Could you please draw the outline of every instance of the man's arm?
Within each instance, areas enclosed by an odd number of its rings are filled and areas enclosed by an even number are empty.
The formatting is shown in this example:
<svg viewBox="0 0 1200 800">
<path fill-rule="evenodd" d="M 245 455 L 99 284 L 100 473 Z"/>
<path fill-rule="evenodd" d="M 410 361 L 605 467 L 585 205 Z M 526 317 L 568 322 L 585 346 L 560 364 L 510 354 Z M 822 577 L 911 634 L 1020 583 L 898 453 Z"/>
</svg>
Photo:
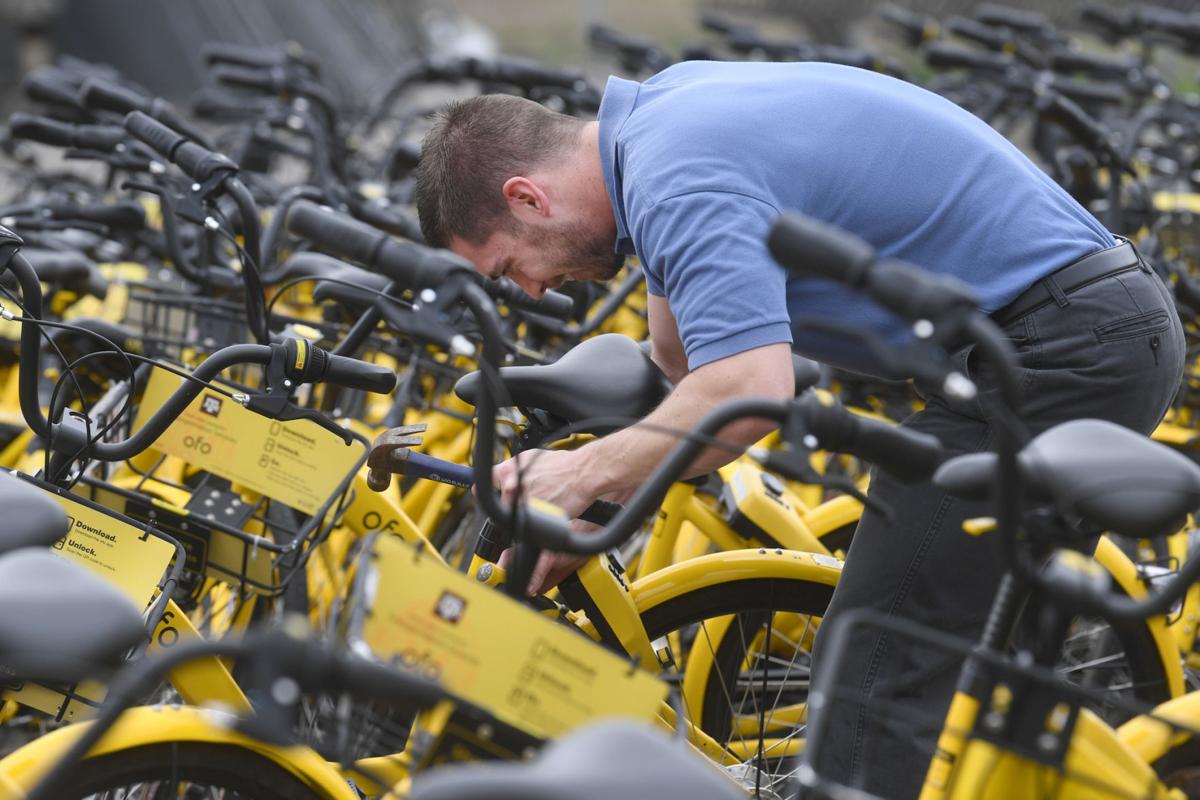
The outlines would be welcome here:
<svg viewBox="0 0 1200 800">
<path fill-rule="evenodd" d="M 652 293 L 647 295 L 647 316 L 652 347 L 651 358 L 667 377 L 673 386 L 679 384 L 688 373 L 687 356 L 681 340 L 675 319 L 666 298 Z"/>
<path fill-rule="evenodd" d="M 793 396 L 794 387 L 790 347 L 786 342 L 756 348 L 706 364 L 685 376 L 661 405 L 640 424 L 612 434 L 573 451 L 530 451 L 521 455 L 521 488 L 526 495 L 542 498 L 563 508 L 573 518 L 600 496 L 627 491 L 641 484 L 679 440 L 676 436 L 653 431 L 656 427 L 687 432 L 714 408 L 733 398 L 756 396 L 785 400 Z M 717 435 L 736 447 L 747 447 L 777 427 L 771 420 L 749 419 L 730 424 Z M 694 461 L 685 477 L 706 473 L 734 459 L 737 453 L 721 448 L 708 448 Z M 515 495 L 518 486 L 515 458 L 496 466 L 495 479 L 507 501 Z"/>
<path fill-rule="evenodd" d="M 678 437 L 648 430 L 653 426 L 688 431 L 713 408 L 736 397 L 761 396 L 782 400 L 793 397 L 794 381 L 789 343 L 779 343 L 760 347 L 706 364 L 686 375 L 659 407 L 640 424 L 615 433 L 573 451 L 545 450 L 527 451 L 494 467 L 494 480 L 508 503 L 514 499 L 518 486 L 517 462 L 521 464 L 519 484 L 523 494 L 553 502 L 574 518 L 600 496 L 623 496 L 642 483 L 679 441 Z M 531 594 L 547 591 L 576 569 L 585 560 L 574 555 L 543 553 L 534 569 L 527 591 Z M 771 420 L 745 419 L 726 426 L 717 436 L 740 449 L 750 446 L 777 426 Z M 684 477 L 704 474 L 734 459 L 737 453 L 723 448 L 707 448 L 693 463 Z M 576 525 L 576 530 L 587 530 L 586 525 Z"/>
</svg>

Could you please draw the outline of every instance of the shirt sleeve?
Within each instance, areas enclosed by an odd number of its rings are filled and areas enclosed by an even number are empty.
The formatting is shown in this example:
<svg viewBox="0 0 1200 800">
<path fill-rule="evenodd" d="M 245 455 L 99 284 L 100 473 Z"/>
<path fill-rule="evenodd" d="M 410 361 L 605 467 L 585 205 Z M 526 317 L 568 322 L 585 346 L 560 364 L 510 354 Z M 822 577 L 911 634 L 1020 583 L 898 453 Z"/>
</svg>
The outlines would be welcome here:
<svg viewBox="0 0 1200 800">
<path fill-rule="evenodd" d="M 661 200 L 641 215 L 633 232 L 646 267 L 649 291 L 666 296 L 688 357 L 689 369 L 765 345 L 793 342 L 787 304 L 786 273 L 769 255 L 765 243 L 770 224 L 780 213 L 771 205 L 750 196 L 726 192 L 692 192 Z"/>
</svg>

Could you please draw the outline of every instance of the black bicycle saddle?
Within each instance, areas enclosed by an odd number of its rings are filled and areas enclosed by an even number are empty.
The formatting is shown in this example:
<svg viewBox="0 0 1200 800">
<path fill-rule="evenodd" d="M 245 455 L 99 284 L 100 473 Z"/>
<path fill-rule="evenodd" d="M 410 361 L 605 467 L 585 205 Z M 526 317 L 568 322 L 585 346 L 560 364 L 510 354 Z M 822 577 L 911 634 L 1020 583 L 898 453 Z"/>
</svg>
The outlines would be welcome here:
<svg viewBox="0 0 1200 800">
<path fill-rule="evenodd" d="M 0 661 L 38 674 L 21 676 L 60 680 L 78 680 L 80 667 L 116 667 L 124 653 L 147 637 L 146 627 L 138 610 L 118 588 L 81 566 L 41 548 L 27 548 L 0 556 Z M 61 669 L 62 674 L 48 674 Z"/>
<path fill-rule="evenodd" d="M 794 393 L 797 397 L 807 390 L 817 385 L 821 377 L 821 368 L 819 363 L 792 352 L 792 362 L 795 388 Z M 643 340 L 638 346 L 649 356 L 652 351 L 652 344 L 650 340 Z"/>
<path fill-rule="evenodd" d="M 1121 426 L 1102 420 L 1084 419 L 1060 424 L 1032 439 L 1017 457 L 1023 485 L 1036 498 L 1054 501 L 1063 510 L 1073 512 L 1113 533 L 1140 538 L 1169 534 L 1179 528 L 1188 513 L 1200 506 L 1200 466 L 1176 451 Z M 996 479 L 998 460 L 993 452 L 956 457 L 946 462 L 934 476 L 934 483 L 957 495 L 977 499 L 986 498 Z"/>
<path fill-rule="evenodd" d="M 605 334 L 582 341 L 551 365 L 502 367 L 498 372 L 516 407 L 542 410 L 567 424 L 600 417 L 643 418 L 658 405 L 671 389 L 668 381 L 634 340 L 618 334 Z M 455 385 L 455 394 L 465 402 L 474 405 L 478 397 L 480 378 L 476 371 L 462 377 Z M 609 425 L 580 429 L 593 433 L 607 432 L 623 426 Z"/>
<path fill-rule="evenodd" d="M 68 518 L 61 505 L 45 492 L 8 474 L 0 473 L 0 505 L 5 517 L 3 523 L 4 531 L 0 538 L 0 553 L 27 547 L 48 547 L 68 532 Z"/>
<path fill-rule="evenodd" d="M 447 768 L 423 774 L 414 783 L 411 800 L 614 800 L 728 800 L 745 799 L 748 795 L 714 765 L 691 752 L 686 745 L 642 723 L 609 721 L 590 725 L 552 743 L 530 764 L 506 763 L 486 763 Z"/>
</svg>

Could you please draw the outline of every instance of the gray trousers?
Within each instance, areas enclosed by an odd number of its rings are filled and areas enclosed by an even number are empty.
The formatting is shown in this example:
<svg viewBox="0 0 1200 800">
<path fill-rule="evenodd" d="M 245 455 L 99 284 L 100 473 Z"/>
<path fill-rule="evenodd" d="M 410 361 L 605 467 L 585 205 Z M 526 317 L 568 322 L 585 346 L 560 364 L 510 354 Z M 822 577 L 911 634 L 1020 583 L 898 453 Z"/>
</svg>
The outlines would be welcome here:
<svg viewBox="0 0 1200 800">
<path fill-rule="evenodd" d="M 1031 435 L 1073 418 L 1102 418 L 1148 434 L 1165 414 L 1181 381 L 1185 352 L 1184 333 L 1168 291 L 1156 274 L 1145 267 L 1103 278 L 1006 325 L 1004 330 L 1019 354 L 1023 418 Z M 967 536 L 960 527 L 965 519 L 994 513 L 988 504 L 956 499 L 930 484 L 903 484 L 882 473 L 873 474 L 870 495 L 885 502 L 895 514 L 890 524 L 869 511 L 862 517 L 826 619 L 852 608 L 866 608 L 903 617 L 973 640 L 978 639 L 1003 571 L 1002 545 L 997 536 Z M 872 699 L 896 701 L 939 720 L 949 705 L 961 662 L 951 656 L 921 652 L 879 630 L 861 630 L 852 639 L 850 658 L 837 665 L 837 688 L 858 701 L 833 704 L 818 766 L 821 775 L 891 798 L 915 798 L 923 781 L 937 728 L 920 735 L 885 720 Z M 924 409 L 903 422 L 903 426 L 937 436 L 950 456 L 992 448 L 995 433 L 986 403 L 954 401 L 932 393 Z M 962 371 L 978 381 L 985 392 L 994 392 L 969 345 L 952 354 Z M 814 654 L 816 675 L 826 668 L 822 645 L 825 636 L 818 635 Z"/>
</svg>

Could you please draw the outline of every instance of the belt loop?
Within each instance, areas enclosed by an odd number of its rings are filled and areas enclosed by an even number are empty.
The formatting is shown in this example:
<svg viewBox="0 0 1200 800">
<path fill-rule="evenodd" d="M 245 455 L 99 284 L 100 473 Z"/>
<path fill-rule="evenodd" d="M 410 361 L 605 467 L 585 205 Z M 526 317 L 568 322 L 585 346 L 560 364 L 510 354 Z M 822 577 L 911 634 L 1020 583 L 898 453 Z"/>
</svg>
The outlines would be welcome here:
<svg viewBox="0 0 1200 800">
<path fill-rule="evenodd" d="M 1052 274 L 1043 279 L 1041 283 L 1054 300 L 1058 307 L 1063 308 L 1068 307 L 1071 302 Z"/>
</svg>

